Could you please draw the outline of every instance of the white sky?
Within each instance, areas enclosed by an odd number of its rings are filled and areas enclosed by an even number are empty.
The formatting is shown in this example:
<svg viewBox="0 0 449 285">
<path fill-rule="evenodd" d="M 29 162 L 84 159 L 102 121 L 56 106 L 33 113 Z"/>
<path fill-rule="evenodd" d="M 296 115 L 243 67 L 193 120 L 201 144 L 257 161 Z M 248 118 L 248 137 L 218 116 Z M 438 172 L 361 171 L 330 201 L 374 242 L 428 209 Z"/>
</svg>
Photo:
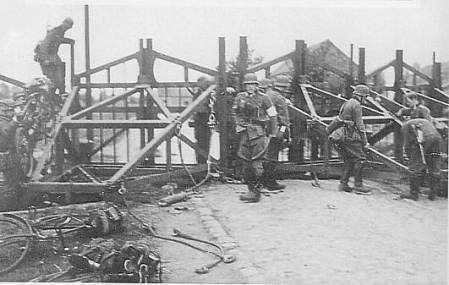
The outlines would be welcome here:
<svg viewBox="0 0 449 285">
<path fill-rule="evenodd" d="M 284 0 L 220 1 L 216 0 L 202 1 L 183 1 L 177 0 L 158 2 L 154 0 L 147 1 L 91 0 L 90 7 L 91 67 L 96 66 L 137 51 L 139 38 L 152 38 L 155 50 L 212 68 L 216 68 L 218 61 L 218 36 L 226 37 L 227 59 L 237 56 L 239 36 L 247 36 L 250 48 L 268 60 L 292 51 L 296 40 L 303 39 L 309 46 L 329 38 L 348 55 L 351 42 L 355 47 L 355 58 L 357 61 L 359 47 L 366 47 L 366 63 L 368 72 L 392 60 L 396 49 L 404 49 L 404 58 L 407 63 L 431 64 L 432 52 L 436 51 L 437 61 L 449 61 L 449 1 L 445 0 L 326 0 Z M 9 0 L 0 2 L 0 73 L 24 81 L 40 75 L 40 68 L 33 60 L 33 50 L 37 42 L 44 37 L 47 25 L 59 25 L 65 17 L 73 17 L 75 24 L 65 35 L 76 40 L 76 72 L 84 71 L 84 8 L 81 1 L 27 1 Z M 60 52 L 64 60 L 69 61 L 67 48 Z M 133 78 L 137 78 L 137 74 L 127 74 Z"/>
</svg>

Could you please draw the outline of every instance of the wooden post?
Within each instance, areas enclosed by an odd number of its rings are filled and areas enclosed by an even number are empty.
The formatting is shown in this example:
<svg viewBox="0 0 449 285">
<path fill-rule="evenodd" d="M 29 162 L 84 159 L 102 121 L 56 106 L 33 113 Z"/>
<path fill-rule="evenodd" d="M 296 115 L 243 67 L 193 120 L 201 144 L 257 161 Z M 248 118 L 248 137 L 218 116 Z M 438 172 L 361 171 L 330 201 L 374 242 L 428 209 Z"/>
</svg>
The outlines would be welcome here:
<svg viewBox="0 0 449 285">
<path fill-rule="evenodd" d="M 240 37 L 239 48 L 239 53 L 237 65 L 238 65 L 239 79 L 239 86 L 240 90 L 243 90 L 243 79 L 247 69 L 248 65 L 248 51 L 247 38 L 246 36 L 242 36 Z"/>
<path fill-rule="evenodd" d="M 294 71 L 293 84 L 292 88 L 294 93 L 293 96 L 293 102 L 296 107 L 300 108 L 306 104 L 304 97 L 302 95 L 300 86 L 301 82 L 301 76 L 306 74 L 305 66 L 306 50 L 306 45 L 304 40 L 295 40 L 295 50 L 293 60 Z M 296 162 L 302 161 L 304 158 L 304 139 L 303 135 L 307 129 L 307 122 L 304 120 L 302 120 L 295 116 L 291 118 L 292 123 L 291 130 L 292 141 L 291 145 L 289 149 L 288 156 L 289 161 Z"/>
<path fill-rule="evenodd" d="M 352 81 L 353 77 L 353 45 L 351 42 L 350 47 L 350 56 L 349 71 L 349 75 Z"/>
<path fill-rule="evenodd" d="M 71 60 L 70 67 L 70 80 L 71 84 L 70 89 L 72 89 L 75 84 L 75 76 L 74 78 L 75 72 L 75 54 L 74 47 L 75 43 L 71 43 L 70 46 L 70 62 Z"/>
<path fill-rule="evenodd" d="M 404 104 L 403 93 L 400 88 L 404 86 L 403 77 L 403 50 L 396 50 L 395 73 L 395 80 L 394 87 L 395 93 L 394 100 L 400 104 Z M 402 140 L 403 140 L 401 131 L 398 126 L 394 132 L 394 151 L 396 160 L 403 163 L 403 145 Z"/>
<path fill-rule="evenodd" d="M 359 58 L 358 77 L 358 83 L 360 84 L 364 84 L 366 83 L 365 72 L 365 48 L 359 48 Z"/>
<path fill-rule="evenodd" d="M 230 136 L 228 123 L 231 119 L 228 101 L 233 98 L 228 98 L 228 96 L 225 92 L 226 86 L 227 84 L 226 79 L 225 38 L 223 37 L 219 37 L 219 51 L 218 78 L 217 82 L 218 86 L 217 94 L 216 111 L 217 115 L 218 125 L 220 136 L 220 162 L 219 160 L 220 168 L 223 169 L 227 174 L 229 167 L 230 163 L 228 153 L 230 140 L 228 139 Z"/>
<path fill-rule="evenodd" d="M 89 7 L 88 5 L 84 5 L 85 27 L 85 68 L 86 72 L 90 72 L 90 46 L 89 23 Z M 86 87 L 86 106 L 91 106 L 92 104 L 92 97 L 90 85 Z M 93 129 L 87 129 L 87 131 L 86 131 L 88 143 L 93 140 Z M 89 73 L 87 76 L 86 74 L 86 84 L 89 85 L 91 82 L 91 77 Z M 87 119 L 92 119 L 92 115 L 90 113 L 87 117 Z"/>
<path fill-rule="evenodd" d="M 146 49 L 144 49 L 143 57 L 145 58 L 143 62 L 142 70 L 143 74 L 142 75 L 144 82 L 151 82 L 150 76 L 153 67 L 151 63 L 149 62 L 153 52 L 153 46 L 152 39 L 146 39 Z M 147 95 L 147 108 L 146 115 L 147 119 L 157 119 L 157 109 L 154 105 L 154 103 L 150 96 Z M 147 142 L 150 142 L 154 137 L 154 127 L 147 127 Z M 155 159 L 154 152 L 151 152 L 146 160 L 146 164 L 155 164 Z"/>
<path fill-rule="evenodd" d="M 434 75 L 433 81 L 434 81 L 435 88 L 442 89 L 442 85 L 441 68 L 441 63 L 439 62 L 435 62 L 434 67 L 435 70 Z"/>
</svg>

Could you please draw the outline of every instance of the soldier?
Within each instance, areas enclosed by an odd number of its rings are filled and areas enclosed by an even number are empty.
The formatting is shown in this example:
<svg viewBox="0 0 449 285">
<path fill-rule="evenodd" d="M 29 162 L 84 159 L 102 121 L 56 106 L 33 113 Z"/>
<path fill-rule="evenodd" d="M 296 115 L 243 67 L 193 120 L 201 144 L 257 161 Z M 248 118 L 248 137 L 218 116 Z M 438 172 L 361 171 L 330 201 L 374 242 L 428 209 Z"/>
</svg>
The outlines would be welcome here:
<svg viewBox="0 0 449 285">
<path fill-rule="evenodd" d="M 428 197 L 429 200 L 434 200 L 437 193 L 440 180 L 440 152 L 441 136 L 431 122 L 426 119 L 419 118 L 409 120 L 403 125 L 402 130 L 404 140 L 404 148 L 406 153 L 409 158 L 409 169 L 411 173 L 409 178 L 410 186 L 410 194 L 401 194 L 401 198 L 416 200 L 418 199 L 420 185 L 426 171 L 428 171 L 430 183 L 430 191 Z"/>
<path fill-rule="evenodd" d="M 194 116 L 194 122 L 193 122 L 195 138 L 199 147 L 208 153 L 209 152 L 210 134 L 210 129 L 208 125 L 209 112 L 208 101 L 200 106 Z M 194 95 L 194 100 L 211 85 L 211 81 L 204 76 L 200 76 L 197 81 L 198 83 L 198 87 Z M 198 163 L 206 163 L 207 159 L 196 152 L 196 158 Z"/>
<path fill-rule="evenodd" d="M 417 94 L 418 93 L 412 92 L 406 94 L 406 103 L 408 107 L 402 108 L 398 111 L 396 115 L 401 118 L 405 117 L 409 117 L 410 119 L 421 118 L 429 120 L 431 120 L 430 111 L 426 106 L 422 105 Z"/>
<path fill-rule="evenodd" d="M 0 211 L 7 211 L 16 210 L 18 206 L 18 202 L 21 188 L 20 183 L 23 182 L 24 176 L 17 160 L 15 145 L 15 132 L 17 128 L 17 122 L 13 120 L 15 103 L 12 99 L 4 99 L 0 101 L 0 169 L 3 173 L 4 185 L 1 191 L 0 206 Z"/>
<path fill-rule="evenodd" d="M 233 105 L 233 112 L 236 128 L 236 132 L 239 136 L 239 145 L 237 154 L 243 163 L 243 174 L 245 182 L 248 187 L 248 192 L 240 196 L 240 200 L 247 202 L 258 202 L 260 198 L 260 181 L 263 171 L 263 164 L 264 156 L 268 147 L 269 139 L 275 137 L 278 129 L 277 122 L 277 113 L 275 108 L 270 101 L 268 97 L 257 90 L 258 81 L 257 76 L 253 73 L 249 73 L 244 76 L 244 86 L 246 91 L 237 94 Z M 267 138 L 266 127 L 269 123 L 270 136 Z"/>
<path fill-rule="evenodd" d="M 48 31 L 44 39 L 38 43 L 35 49 L 35 55 L 34 60 L 40 64 L 43 74 L 49 78 L 55 86 L 55 88 L 49 92 L 54 95 L 57 88 L 60 96 L 65 92 L 65 64 L 58 55 L 59 46 L 64 43 L 73 44 L 75 40 L 64 37 L 66 31 L 73 27 L 73 20 L 70 18 L 65 18 L 62 24 Z"/>
<path fill-rule="evenodd" d="M 271 102 L 275 107 L 278 114 L 277 118 L 279 127 L 276 136 L 271 139 L 267 150 L 266 161 L 263 165 L 264 171 L 261 182 L 268 190 L 280 190 L 285 188 L 286 186 L 277 182 L 275 178 L 276 176 L 275 171 L 276 165 L 279 159 L 279 152 L 282 150 L 284 141 L 289 139 L 289 125 L 290 125 L 287 102 L 287 99 L 280 94 L 280 92 L 285 92 L 285 90 L 289 85 L 289 80 L 287 76 L 280 75 L 275 78 L 274 85 L 274 89 L 271 88 L 271 82 L 266 80 L 261 81 L 262 88 L 266 89 L 266 94 L 271 101 Z"/>
<path fill-rule="evenodd" d="M 332 141 L 333 136 L 341 131 L 342 140 L 338 142 L 334 139 L 337 151 L 339 152 L 344 162 L 344 167 L 342 175 L 340 179 L 339 191 L 351 192 L 354 190 L 356 194 L 371 194 L 370 190 L 363 188 L 362 171 L 362 163 L 365 159 L 365 154 L 363 148 L 369 146 L 366 135 L 365 128 L 362 118 L 362 104 L 369 93 L 369 88 L 364 85 L 357 85 L 353 92 L 352 98 L 344 103 L 341 108 L 338 117 L 329 125 L 327 130 Z M 352 172 L 354 176 L 354 189 L 350 188 L 348 182 Z"/>
</svg>

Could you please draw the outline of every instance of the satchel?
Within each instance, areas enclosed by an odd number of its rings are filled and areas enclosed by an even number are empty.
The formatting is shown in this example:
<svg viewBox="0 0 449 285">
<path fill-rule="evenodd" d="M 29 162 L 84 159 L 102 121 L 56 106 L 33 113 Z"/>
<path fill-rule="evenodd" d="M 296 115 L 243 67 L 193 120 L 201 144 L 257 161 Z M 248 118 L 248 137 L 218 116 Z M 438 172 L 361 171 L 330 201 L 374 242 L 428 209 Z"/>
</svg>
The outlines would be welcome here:
<svg viewBox="0 0 449 285">
<path fill-rule="evenodd" d="M 347 130 L 346 126 L 342 126 L 334 130 L 329 136 L 329 140 L 335 143 L 344 143 L 347 137 Z"/>
</svg>

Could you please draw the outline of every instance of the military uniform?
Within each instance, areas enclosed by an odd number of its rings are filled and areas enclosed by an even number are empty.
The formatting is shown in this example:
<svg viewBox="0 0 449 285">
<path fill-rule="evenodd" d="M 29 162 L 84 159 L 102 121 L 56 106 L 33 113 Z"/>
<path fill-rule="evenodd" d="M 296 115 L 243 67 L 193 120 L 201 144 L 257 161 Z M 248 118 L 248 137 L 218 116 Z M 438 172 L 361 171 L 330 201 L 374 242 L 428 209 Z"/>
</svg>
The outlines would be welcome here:
<svg viewBox="0 0 449 285">
<path fill-rule="evenodd" d="M 431 190 L 428 199 L 433 200 L 436 194 L 440 179 L 440 147 L 442 138 L 430 120 L 420 118 L 409 120 L 403 125 L 402 130 L 404 141 L 404 146 L 405 152 L 409 158 L 410 182 L 410 195 L 403 195 L 403 198 L 410 198 L 416 200 L 418 199 L 419 189 L 420 184 L 427 168 L 429 176 Z M 424 154 L 424 162 L 421 154 L 420 145 L 417 138 L 422 136 L 421 143 Z"/>
<path fill-rule="evenodd" d="M 55 88 L 59 90 L 59 94 L 65 93 L 65 66 L 58 54 L 59 46 L 63 43 L 70 43 L 74 41 L 64 37 L 65 32 L 73 26 L 73 20 L 67 17 L 62 24 L 48 31 L 45 37 L 35 48 L 35 61 L 39 62 L 43 74 L 51 80 L 55 86 Z"/>
<path fill-rule="evenodd" d="M 264 186 L 271 190 L 277 190 L 285 188 L 285 185 L 277 183 L 275 179 L 276 175 L 275 171 L 276 165 L 279 159 L 279 153 L 282 149 L 284 144 L 283 144 L 285 139 L 289 139 L 289 129 L 290 121 L 288 111 L 288 107 L 286 99 L 276 90 L 268 89 L 266 94 L 274 106 L 279 116 L 277 116 L 279 129 L 277 133 L 276 137 L 271 138 L 270 142 L 268 147 L 266 156 L 267 160 L 264 164 L 264 169 L 263 182 Z"/>
<path fill-rule="evenodd" d="M 210 136 L 210 129 L 208 124 L 209 116 L 209 112 L 208 103 L 205 103 L 199 106 L 197 111 L 194 115 L 194 132 L 195 138 L 197 142 L 198 147 L 207 152 L 209 152 Z M 207 159 L 196 152 L 196 158 L 198 163 L 206 163 Z M 198 89 L 193 98 L 196 99 L 204 90 Z"/>
<path fill-rule="evenodd" d="M 422 118 L 424 119 L 431 120 L 430 109 L 423 105 L 420 104 L 413 108 L 401 108 L 397 114 L 400 117 L 410 117 L 410 119 Z"/>
<path fill-rule="evenodd" d="M 354 176 L 354 184 L 356 193 L 361 194 L 369 193 L 369 191 L 363 188 L 362 169 L 363 163 L 366 158 L 363 148 L 367 143 L 367 140 L 365 128 L 362 118 L 362 106 L 360 101 L 353 97 L 343 104 L 340 110 L 337 121 L 341 123 L 345 133 L 344 137 L 344 141 L 336 143 L 336 148 L 343 159 L 344 163 L 343 172 L 340 179 L 340 190 L 349 192 L 353 190 L 347 185 L 352 172 Z M 369 92 L 368 87 L 359 84 L 353 94 L 364 96 L 368 96 Z M 327 132 L 331 133 L 336 129 L 331 124 Z"/>
<path fill-rule="evenodd" d="M 15 134 L 17 127 L 17 123 L 12 120 L 13 108 L 14 102 L 8 102 L 11 100 L 1 100 L 0 105 L 0 169 L 3 173 L 4 182 L 1 188 L 0 207 L 0 211 L 5 211 L 16 210 L 18 206 L 18 202 L 21 188 L 19 183 L 23 182 L 24 176 L 23 172 L 20 167 L 17 158 L 15 146 Z M 5 108 L 11 110 L 12 114 L 6 116 Z"/>
<path fill-rule="evenodd" d="M 277 128 L 276 119 L 277 114 L 273 105 L 267 96 L 259 92 L 255 91 L 253 95 L 246 92 L 241 92 L 236 95 L 233 106 L 233 114 L 235 123 L 236 131 L 239 137 L 239 143 L 237 155 L 243 162 L 243 177 L 248 187 L 248 195 L 241 195 L 241 200 L 249 202 L 258 202 L 260 195 L 258 187 L 263 171 L 263 163 L 268 145 L 269 138 L 267 138 L 266 126 L 271 125 L 270 129 Z"/>
</svg>

